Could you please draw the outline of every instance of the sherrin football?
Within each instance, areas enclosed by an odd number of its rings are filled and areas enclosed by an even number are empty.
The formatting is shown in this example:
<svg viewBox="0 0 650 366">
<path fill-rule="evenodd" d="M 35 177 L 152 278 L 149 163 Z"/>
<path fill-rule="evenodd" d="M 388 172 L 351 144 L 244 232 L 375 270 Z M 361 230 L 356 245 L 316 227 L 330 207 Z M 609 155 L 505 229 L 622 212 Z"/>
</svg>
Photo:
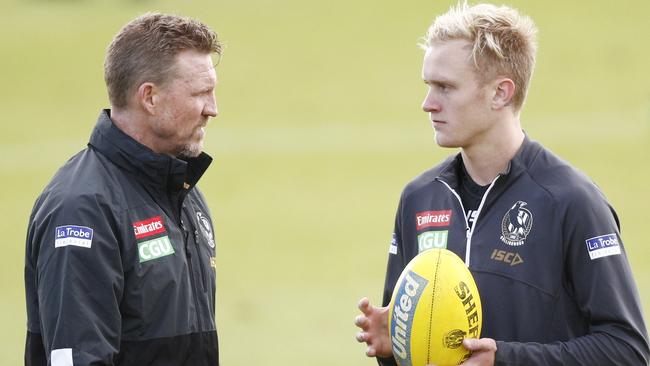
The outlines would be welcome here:
<svg viewBox="0 0 650 366">
<path fill-rule="evenodd" d="M 482 309 L 478 291 L 472 275 L 461 259 L 454 253 L 446 249 L 430 249 L 419 254 L 410 261 L 401 274 L 394 289 L 389 307 L 389 329 L 394 357 L 400 366 L 422 366 L 428 364 L 434 364 L 438 366 L 458 365 L 469 357 L 470 353 L 461 345 L 464 338 L 480 338 L 482 319 Z"/>
</svg>

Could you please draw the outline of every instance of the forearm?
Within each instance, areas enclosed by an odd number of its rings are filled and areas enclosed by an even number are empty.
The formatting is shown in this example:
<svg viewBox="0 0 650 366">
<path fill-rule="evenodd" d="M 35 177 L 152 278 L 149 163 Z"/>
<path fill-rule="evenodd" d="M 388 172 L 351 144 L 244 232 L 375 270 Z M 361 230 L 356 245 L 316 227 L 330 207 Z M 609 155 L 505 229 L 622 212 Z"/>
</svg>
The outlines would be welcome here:
<svg viewBox="0 0 650 366">
<path fill-rule="evenodd" d="M 648 365 L 647 344 L 639 343 L 632 345 L 620 339 L 605 333 L 595 333 L 590 335 L 577 338 L 564 342 L 557 342 L 545 344 L 530 342 L 526 343 L 514 342 L 497 342 L 497 348 L 495 366 L 551 366 L 582 365 L 586 366 L 633 365 Z"/>
</svg>

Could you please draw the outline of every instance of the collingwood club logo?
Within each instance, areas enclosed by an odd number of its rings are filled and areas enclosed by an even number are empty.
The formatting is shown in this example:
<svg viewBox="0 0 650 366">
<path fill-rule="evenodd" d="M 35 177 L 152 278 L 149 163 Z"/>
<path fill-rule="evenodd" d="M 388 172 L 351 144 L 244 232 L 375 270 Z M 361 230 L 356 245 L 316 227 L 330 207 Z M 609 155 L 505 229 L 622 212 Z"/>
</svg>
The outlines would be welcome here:
<svg viewBox="0 0 650 366">
<path fill-rule="evenodd" d="M 210 247 L 213 248 L 215 247 L 215 243 L 211 224 L 208 218 L 199 211 L 197 214 L 197 220 L 202 233 L 207 241 Z"/>
<path fill-rule="evenodd" d="M 501 225 L 502 235 L 500 238 L 505 244 L 513 246 L 519 246 L 524 244 L 524 241 L 530 232 L 533 224 L 533 217 L 531 212 L 525 207 L 528 203 L 521 201 L 517 201 L 508 211 L 503 217 Z"/>
<path fill-rule="evenodd" d="M 454 329 L 445 334 L 443 341 L 444 347 L 448 348 L 455 349 L 459 348 L 462 344 L 463 339 L 468 335 L 463 331 L 459 329 Z"/>
</svg>

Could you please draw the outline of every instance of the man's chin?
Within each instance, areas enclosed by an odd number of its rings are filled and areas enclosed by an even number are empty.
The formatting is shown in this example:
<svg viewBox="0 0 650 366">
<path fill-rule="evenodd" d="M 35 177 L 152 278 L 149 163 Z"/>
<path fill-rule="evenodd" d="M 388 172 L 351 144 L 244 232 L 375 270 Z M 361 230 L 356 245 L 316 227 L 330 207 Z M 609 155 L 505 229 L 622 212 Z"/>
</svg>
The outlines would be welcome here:
<svg viewBox="0 0 650 366">
<path fill-rule="evenodd" d="M 182 158 L 194 158 L 200 155 L 203 150 L 203 143 L 201 142 L 202 143 L 198 143 L 185 146 L 180 152 L 177 156 L 177 157 Z"/>
<path fill-rule="evenodd" d="M 444 148 L 453 148 L 458 147 L 456 143 L 455 145 L 450 139 L 446 138 L 440 134 L 436 132 L 434 139 L 437 145 Z"/>
</svg>

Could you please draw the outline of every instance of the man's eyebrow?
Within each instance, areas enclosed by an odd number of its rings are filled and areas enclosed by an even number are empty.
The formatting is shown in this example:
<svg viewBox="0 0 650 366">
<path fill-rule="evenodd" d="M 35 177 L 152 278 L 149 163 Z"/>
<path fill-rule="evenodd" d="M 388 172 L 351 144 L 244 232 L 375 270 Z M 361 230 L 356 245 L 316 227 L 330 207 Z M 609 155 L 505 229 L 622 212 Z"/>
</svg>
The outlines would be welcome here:
<svg viewBox="0 0 650 366">
<path fill-rule="evenodd" d="M 443 78 L 424 78 L 422 79 L 425 84 L 454 84 L 451 80 Z"/>
</svg>

